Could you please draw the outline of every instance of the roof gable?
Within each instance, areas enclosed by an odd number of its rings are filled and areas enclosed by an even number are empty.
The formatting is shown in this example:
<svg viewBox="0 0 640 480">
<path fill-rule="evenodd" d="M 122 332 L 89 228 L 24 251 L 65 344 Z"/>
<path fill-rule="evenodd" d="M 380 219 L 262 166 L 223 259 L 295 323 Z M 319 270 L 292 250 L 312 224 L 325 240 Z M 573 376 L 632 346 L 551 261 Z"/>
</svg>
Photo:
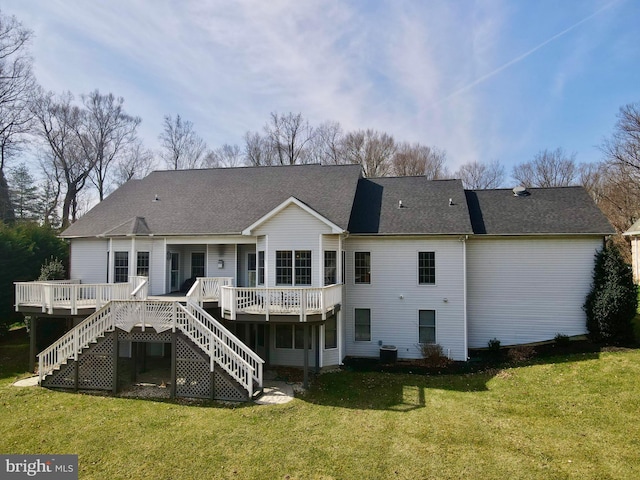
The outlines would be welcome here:
<svg viewBox="0 0 640 480">
<path fill-rule="evenodd" d="M 333 234 L 345 233 L 345 230 L 324 217 L 314 210 L 299 200 L 294 197 L 291 197 L 285 201 L 259 219 L 242 231 L 242 235 L 252 235 L 254 231 L 276 216 L 289 206 L 294 205 L 298 207 L 324 224 L 331 229 Z"/>
</svg>

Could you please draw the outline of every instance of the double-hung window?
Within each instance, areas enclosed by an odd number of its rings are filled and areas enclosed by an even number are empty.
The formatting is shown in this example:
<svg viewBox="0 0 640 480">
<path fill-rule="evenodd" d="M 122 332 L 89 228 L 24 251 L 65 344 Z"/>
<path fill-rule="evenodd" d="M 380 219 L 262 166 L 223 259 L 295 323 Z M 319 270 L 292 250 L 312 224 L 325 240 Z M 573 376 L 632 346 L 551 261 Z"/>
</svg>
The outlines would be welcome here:
<svg viewBox="0 0 640 480">
<path fill-rule="evenodd" d="M 293 267 L 292 253 L 291 251 L 276 251 L 276 285 L 292 285 L 292 265 Z"/>
<path fill-rule="evenodd" d="M 309 249 L 304 251 L 295 251 L 295 285 L 311 285 L 312 263 L 311 252 Z"/>
<path fill-rule="evenodd" d="M 371 257 L 370 252 L 355 252 L 354 263 L 354 282 L 357 284 L 367 284 L 371 283 Z"/>
<path fill-rule="evenodd" d="M 191 278 L 201 277 L 205 276 L 205 252 L 193 252 L 191 255 Z"/>
<path fill-rule="evenodd" d="M 114 254 L 114 283 L 124 283 L 128 282 L 129 268 L 128 269 L 129 257 L 129 253 L 125 251 L 115 251 Z"/>
<path fill-rule="evenodd" d="M 324 331 L 325 337 L 325 349 L 337 348 L 337 320 L 335 315 L 334 315 L 326 319 Z"/>
<path fill-rule="evenodd" d="M 355 341 L 371 341 L 371 309 L 363 309 L 355 308 Z"/>
<path fill-rule="evenodd" d="M 337 251 L 324 251 L 324 285 L 332 285 L 336 283 L 337 277 Z"/>
<path fill-rule="evenodd" d="M 137 275 L 142 276 L 149 277 L 149 271 L 150 259 L 149 252 L 139 251 L 141 252 L 137 252 Z"/>
<path fill-rule="evenodd" d="M 258 261 L 257 269 L 258 267 L 257 276 L 257 284 L 260 285 L 264 285 L 265 281 L 265 252 L 263 251 L 258 251 L 258 256 L 257 263 Z"/>
<path fill-rule="evenodd" d="M 435 285 L 436 281 L 435 252 L 418 252 L 418 281 L 419 285 Z"/>
<path fill-rule="evenodd" d="M 434 310 L 419 310 L 419 343 L 424 344 L 436 344 L 436 316 Z"/>
</svg>

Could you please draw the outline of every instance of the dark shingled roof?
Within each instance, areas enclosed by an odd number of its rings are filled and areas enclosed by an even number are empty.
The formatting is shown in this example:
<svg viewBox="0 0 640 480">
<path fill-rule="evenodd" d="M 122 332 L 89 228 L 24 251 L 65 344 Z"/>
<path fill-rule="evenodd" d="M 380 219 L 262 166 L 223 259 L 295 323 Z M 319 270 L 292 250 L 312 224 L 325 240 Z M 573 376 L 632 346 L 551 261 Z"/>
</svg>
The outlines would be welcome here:
<svg viewBox="0 0 640 480">
<path fill-rule="evenodd" d="M 359 183 L 353 210 L 349 224 L 349 231 L 354 234 L 473 234 L 461 180 L 428 180 L 424 177 L 399 177 L 393 178 L 361 179 Z M 401 200 L 403 207 L 398 208 Z M 449 205 L 450 198 L 453 204 Z"/>
<path fill-rule="evenodd" d="M 174 171 L 155 171 L 144 179 L 130 181 L 114 192 L 63 232 L 62 237 L 88 237 L 102 235 L 122 235 L 140 233 L 163 235 L 215 234 L 239 233 L 292 196 L 296 198 L 341 228 L 347 229 L 361 169 L 360 165 L 331 166 L 309 165 L 274 167 L 252 167 Z"/>
<path fill-rule="evenodd" d="M 515 196 L 512 190 L 506 189 L 465 191 L 474 234 L 503 235 L 549 234 L 613 234 L 615 231 L 604 215 L 582 187 L 559 187 L 557 188 L 530 188 L 528 196 Z"/>
</svg>

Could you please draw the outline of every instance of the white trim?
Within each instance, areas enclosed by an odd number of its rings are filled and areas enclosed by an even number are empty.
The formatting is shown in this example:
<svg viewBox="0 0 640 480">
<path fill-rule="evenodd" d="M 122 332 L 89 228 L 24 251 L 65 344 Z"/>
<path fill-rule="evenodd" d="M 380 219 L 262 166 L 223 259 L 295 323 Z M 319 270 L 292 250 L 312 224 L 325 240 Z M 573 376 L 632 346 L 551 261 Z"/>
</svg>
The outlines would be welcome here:
<svg viewBox="0 0 640 480">
<path fill-rule="evenodd" d="M 463 250 L 463 296 L 463 348 L 466 361 L 469 357 L 468 352 L 468 323 L 467 312 L 468 308 L 467 305 L 468 301 L 467 282 L 467 253 L 466 242 L 469 236 L 466 236 L 461 239 Z"/>
<path fill-rule="evenodd" d="M 305 204 L 294 197 L 289 197 L 289 198 L 245 229 L 242 232 L 243 235 L 252 235 L 254 230 L 265 222 L 274 217 L 288 206 L 295 205 L 314 217 L 332 229 L 332 233 L 337 234 L 343 233 L 346 231 L 341 228 Z"/>
</svg>

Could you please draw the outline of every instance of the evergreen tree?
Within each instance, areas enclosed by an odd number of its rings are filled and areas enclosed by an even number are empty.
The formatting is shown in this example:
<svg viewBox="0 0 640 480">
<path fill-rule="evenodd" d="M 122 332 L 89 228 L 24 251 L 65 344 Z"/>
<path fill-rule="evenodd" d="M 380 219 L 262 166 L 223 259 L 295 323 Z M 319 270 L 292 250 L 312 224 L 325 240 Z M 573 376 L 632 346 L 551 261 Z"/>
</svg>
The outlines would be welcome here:
<svg viewBox="0 0 640 480">
<path fill-rule="evenodd" d="M 10 169 L 10 187 L 9 189 L 16 219 L 23 220 L 36 220 L 38 216 L 39 190 L 34 178 L 25 164 L 23 163 L 17 167 Z"/>
<path fill-rule="evenodd" d="M 613 342 L 626 342 L 633 339 L 633 331 L 632 322 L 637 310 L 637 288 L 633 282 L 631 267 L 625 263 L 617 247 L 609 242 L 596 256 L 592 286 L 584 306 L 587 316 L 587 327 L 591 337 L 596 341 Z"/>
</svg>

